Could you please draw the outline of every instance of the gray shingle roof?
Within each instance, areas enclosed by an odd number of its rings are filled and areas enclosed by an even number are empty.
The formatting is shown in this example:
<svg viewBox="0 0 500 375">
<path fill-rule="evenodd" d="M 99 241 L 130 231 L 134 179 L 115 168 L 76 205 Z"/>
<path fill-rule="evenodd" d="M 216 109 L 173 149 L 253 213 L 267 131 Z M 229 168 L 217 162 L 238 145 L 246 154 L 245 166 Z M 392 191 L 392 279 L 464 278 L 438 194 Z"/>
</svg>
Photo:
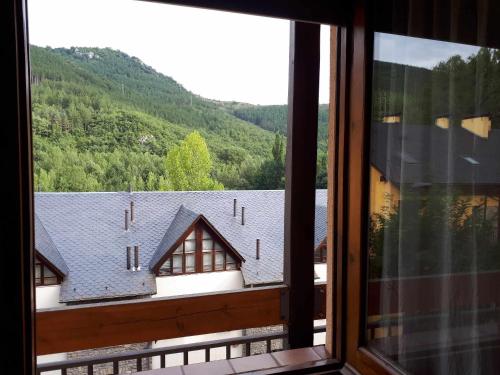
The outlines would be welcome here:
<svg viewBox="0 0 500 375">
<path fill-rule="evenodd" d="M 62 275 L 67 276 L 69 272 L 69 270 L 63 258 L 59 252 L 51 237 L 47 231 L 43 224 L 36 214 L 34 219 L 35 225 L 35 249 L 59 271 Z"/>
<path fill-rule="evenodd" d="M 372 147 L 371 154 L 371 163 L 384 175 L 386 179 L 396 184 L 407 183 L 416 187 L 434 184 L 478 185 L 489 186 L 500 184 L 500 168 L 496 168 L 500 155 L 500 129 L 492 129 L 487 139 L 479 137 L 459 126 L 452 126 L 448 129 L 443 129 L 433 125 L 391 124 L 373 123 L 371 134 L 371 143 L 377 147 Z M 404 181 L 400 180 L 404 175 Z"/>
<path fill-rule="evenodd" d="M 149 263 L 149 268 L 152 269 L 175 243 L 179 238 L 193 223 L 197 219 L 199 215 L 188 209 L 182 204 L 179 209 L 171 223 L 168 227 L 163 238 L 158 246 Z"/>
<path fill-rule="evenodd" d="M 168 232 L 177 215 L 180 229 L 197 213 L 202 214 L 243 257 L 242 272 L 246 285 L 281 282 L 283 278 L 283 239 L 284 191 L 208 191 L 204 192 L 146 192 L 86 193 L 35 193 L 35 209 L 71 271 L 61 285 L 61 302 L 148 295 L 156 293 L 155 277 L 148 267 L 160 243 L 170 241 L 177 226 L 172 226 L 172 236 Z M 316 194 L 316 222 L 315 247 L 326 237 L 326 190 L 318 190 Z M 133 272 L 126 269 L 126 246 L 140 245 L 140 271 Z M 124 210 L 129 208 L 132 199 L 135 204 L 135 222 L 131 224 L 128 231 L 124 231 Z M 260 239 L 260 260 L 255 259 L 256 239 Z M 233 218 L 233 199 L 237 199 L 238 215 Z M 241 206 L 245 206 L 245 225 L 241 225 Z M 189 209 L 179 209 L 183 205 Z"/>
</svg>

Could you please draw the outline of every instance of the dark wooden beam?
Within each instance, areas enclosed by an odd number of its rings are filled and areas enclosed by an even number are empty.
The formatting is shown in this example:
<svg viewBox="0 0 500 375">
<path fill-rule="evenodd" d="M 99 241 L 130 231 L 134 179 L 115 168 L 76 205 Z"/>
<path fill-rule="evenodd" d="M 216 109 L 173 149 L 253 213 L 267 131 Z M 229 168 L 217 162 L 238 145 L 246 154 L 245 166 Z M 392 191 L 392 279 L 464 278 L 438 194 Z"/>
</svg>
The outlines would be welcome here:
<svg viewBox="0 0 500 375">
<path fill-rule="evenodd" d="M 313 342 L 314 237 L 317 135 L 320 45 L 320 25 L 297 22 L 291 22 L 290 41 L 289 87 L 285 195 L 284 281 L 289 287 L 288 327 L 290 348 L 295 348 L 312 346 Z"/>
<path fill-rule="evenodd" d="M 230 1 L 224 0 L 145 0 L 151 2 L 194 7 L 225 11 L 292 20 L 307 22 L 311 22 L 329 24 L 345 24 L 350 17 L 351 9 L 351 1 L 339 1 L 317 0 L 313 1 L 301 0 L 255 0 L 251 1 L 243 0 L 234 0 Z"/>
<path fill-rule="evenodd" d="M 326 314 L 327 318 L 325 347 L 330 356 L 337 359 L 342 359 L 340 340 L 343 332 L 342 309 L 343 296 L 341 288 L 343 284 L 343 269 L 342 252 L 337 250 L 341 245 L 342 237 L 338 235 L 338 229 L 342 223 L 342 217 L 337 217 L 337 208 L 344 204 L 343 186 L 339 183 L 342 179 L 344 157 L 338 148 L 346 132 L 340 132 L 339 123 L 340 114 L 345 114 L 345 110 L 340 110 L 340 98 L 345 103 L 345 91 L 339 91 L 341 80 L 344 84 L 342 86 L 345 90 L 345 52 L 341 53 L 341 45 L 340 41 L 342 28 L 332 26 L 330 36 L 330 95 L 328 129 L 328 153 L 327 176 L 328 189 L 327 196 L 327 210 L 328 214 L 327 231 L 327 297 Z M 344 69 L 341 71 L 341 64 Z M 343 76 L 339 73 L 343 71 Z M 345 28 L 343 34 L 345 37 Z"/>
<path fill-rule="evenodd" d="M 37 355 L 71 351 L 181 337 L 282 324 L 287 324 L 281 313 L 281 298 L 286 286 L 273 286 L 198 295 L 103 303 L 42 310 L 37 312 L 36 326 L 37 330 Z M 312 294 L 315 298 L 314 318 L 319 319 L 325 317 L 325 284 L 317 284 Z"/>
<path fill-rule="evenodd" d="M 4 337 L 8 338 L 3 354 L 5 359 L 2 363 L 2 373 L 15 374 L 32 374 L 34 370 L 34 346 L 32 326 L 34 317 L 34 279 L 33 275 L 32 190 L 30 107 L 29 84 L 29 62 L 28 58 L 26 4 L 24 0 L 5 0 L 0 3 L 0 45 L 2 60 L 2 125 L 0 129 L 0 138 L 2 142 L 0 149 L 0 166 L 2 173 L 1 191 L 2 197 L 0 224 L 3 248 L 2 257 L 2 302 L 5 307 L 3 317 L 8 323 L 3 330 Z"/>
</svg>

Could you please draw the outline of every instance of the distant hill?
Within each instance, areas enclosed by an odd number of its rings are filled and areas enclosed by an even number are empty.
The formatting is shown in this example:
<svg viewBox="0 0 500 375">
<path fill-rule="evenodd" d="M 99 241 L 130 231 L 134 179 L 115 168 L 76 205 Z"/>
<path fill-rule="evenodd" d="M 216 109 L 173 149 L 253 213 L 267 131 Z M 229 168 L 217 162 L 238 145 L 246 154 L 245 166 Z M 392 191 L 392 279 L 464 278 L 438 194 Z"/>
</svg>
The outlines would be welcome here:
<svg viewBox="0 0 500 375">
<path fill-rule="evenodd" d="M 209 100 L 187 90 L 172 78 L 158 72 L 137 58 L 117 50 L 79 47 L 50 49 L 32 46 L 30 50 L 34 141 L 35 181 L 36 189 L 47 191 L 114 191 L 127 189 L 130 185 L 137 190 L 156 190 L 164 188 L 165 154 L 195 129 L 205 139 L 214 162 L 213 177 L 229 189 L 257 189 L 271 186 L 265 183 L 266 174 L 271 175 L 275 133 L 286 135 L 287 105 L 252 105 L 243 103 Z M 372 103 L 372 116 L 379 121 L 384 113 L 401 113 L 407 123 L 432 124 L 435 115 L 450 114 L 458 118 L 478 112 L 491 113 L 494 118 L 494 126 L 498 126 L 498 103 L 500 99 L 500 51 L 482 49 L 477 55 L 465 61 L 457 56 L 439 64 L 433 70 L 375 61 Z M 328 113 L 327 104 L 319 105 L 318 186 L 323 188 L 326 183 L 326 148 Z"/>
<path fill-rule="evenodd" d="M 164 169 L 163 159 L 168 150 L 193 130 L 199 131 L 206 140 L 216 165 L 214 174 L 226 173 L 230 166 L 234 173 L 245 174 L 241 167 L 256 169 L 263 160 L 271 156 L 274 133 L 235 116 L 216 102 L 208 100 L 188 91 L 171 78 L 159 73 L 136 58 L 116 50 L 92 48 L 51 49 L 31 46 L 33 121 L 35 137 L 35 170 L 39 190 L 124 190 L 135 177 L 137 189 L 147 189 L 146 183 L 148 179 L 158 179 Z M 148 188 L 154 189 L 159 188 L 153 181 Z M 242 189 L 250 182 L 240 181 Z M 65 161 L 58 164 L 61 154 Z M 72 164 L 72 171 L 67 170 Z"/>
</svg>

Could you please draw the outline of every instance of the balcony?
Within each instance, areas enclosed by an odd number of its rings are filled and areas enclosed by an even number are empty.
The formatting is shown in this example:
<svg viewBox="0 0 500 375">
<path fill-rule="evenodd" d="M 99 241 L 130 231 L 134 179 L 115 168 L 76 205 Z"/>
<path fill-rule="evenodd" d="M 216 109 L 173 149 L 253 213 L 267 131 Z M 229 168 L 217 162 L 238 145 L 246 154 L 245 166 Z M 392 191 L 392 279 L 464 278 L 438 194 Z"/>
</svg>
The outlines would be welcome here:
<svg viewBox="0 0 500 375">
<path fill-rule="evenodd" d="M 230 331 L 287 324 L 286 309 L 288 287 L 280 285 L 247 289 L 235 291 L 133 301 L 108 303 L 41 310 L 37 312 L 37 354 L 42 355 L 143 342 Z M 321 366 L 330 364 L 323 346 L 291 353 L 294 355 L 277 354 L 272 344 L 279 340 L 282 347 L 287 348 L 287 329 L 277 332 L 267 332 L 165 347 L 134 350 L 82 359 L 71 359 L 37 364 L 37 373 L 63 374 L 82 373 L 93 374 L 100 370 L 115 374 L 124 371 L 142 371 L 155 367 L 175 369 L 169 361 L 169 355 L 182 355 L 182 365 L 189 365 L 190 353 L 203 351 L 205 363 L 213 360 L 213 350 L 225 351 L 224 359 L 228 360 L 236 356 L 231 351 L 237 345 L 239 356 L 252 356 L 256 361 L 233 360 L 238 369 L 261 368 L 279 368 L 298 365 L 301 361 L 310 362 L 313 358 Z M 315 286 L 315 319 L 324 319 L 326 307 L 326 284 L 318 282 Z M 321 333 L 326 331 L 325 325 L 316 325 L 313 333 Z M 253 350 L 252 345 L 260 344 L 261 350 Z"/>
</svg>

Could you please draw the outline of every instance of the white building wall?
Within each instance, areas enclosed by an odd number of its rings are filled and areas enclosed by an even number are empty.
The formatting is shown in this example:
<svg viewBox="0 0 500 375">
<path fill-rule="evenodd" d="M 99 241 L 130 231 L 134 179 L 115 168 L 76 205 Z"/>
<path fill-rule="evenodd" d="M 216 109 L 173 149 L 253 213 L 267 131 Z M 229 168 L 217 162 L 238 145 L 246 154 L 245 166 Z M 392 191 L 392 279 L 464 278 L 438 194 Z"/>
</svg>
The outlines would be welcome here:
<svg viewBox="0 0 500 375">
<path fill-rule="evenodd" d="M 206 293 L 242 289 L 244 286 L 243 278 L 240 270 L 236 271 L 229 271 L 193 274 L 188 275 L 156 277 L 157 293 L 153 298 Z M 193 336 L 164 340 L 160 340 L 152 343 L 152 348 L 164 347 L 195 343 L 206 341 L 216 340 L 242 336 L 242 330 L 237 330 L 233 331 Z M 183 353 L 166 356 L 166 366 L 183 365 Z M 197 351 L 189 353 L 189 363 L 197 363 L 205 361 L 205 351 Z M 211 360 L 225 359 L 226 352 L 225 347 L 220 348 L 215 348 L 211 350 Z M 236 345 L 231 347 L 231 353 L 232 357 L 238 357 L 242 355 L 242 345 Z M 160 357 L 154 357 L 152 365 L 153 369 L 160 368 Z"/>
<path fill-rule="evenodd" d="M 42 286 L 36 287 L 35 295 L 36 297 L 36 309 L 43 309 L 47 308 L 60 307 L 65 306 L 59 302 L 60 289 L 60 285 L 53 285 L 51 286 Z"/>
<path fill-rule="evenodd" d="M 314 267 L 316 274 L 319 278 L 315 279 L 315 283 L 326 282 L 327 276 L 327 267 L 326 263 L 317 263 L 319 264 L 315 264 Z"/>
<path fill-rule="evenodd" d="M 174 276 L 165 276 L 156 278 L 157 294 L 152 298 L 166 297 L 180 295 L 205 293 L 240 289 L 244 287 L 243 279 L 241 271 L 237 270 L 233 271 L 226 271 Z"/>
</svg>

